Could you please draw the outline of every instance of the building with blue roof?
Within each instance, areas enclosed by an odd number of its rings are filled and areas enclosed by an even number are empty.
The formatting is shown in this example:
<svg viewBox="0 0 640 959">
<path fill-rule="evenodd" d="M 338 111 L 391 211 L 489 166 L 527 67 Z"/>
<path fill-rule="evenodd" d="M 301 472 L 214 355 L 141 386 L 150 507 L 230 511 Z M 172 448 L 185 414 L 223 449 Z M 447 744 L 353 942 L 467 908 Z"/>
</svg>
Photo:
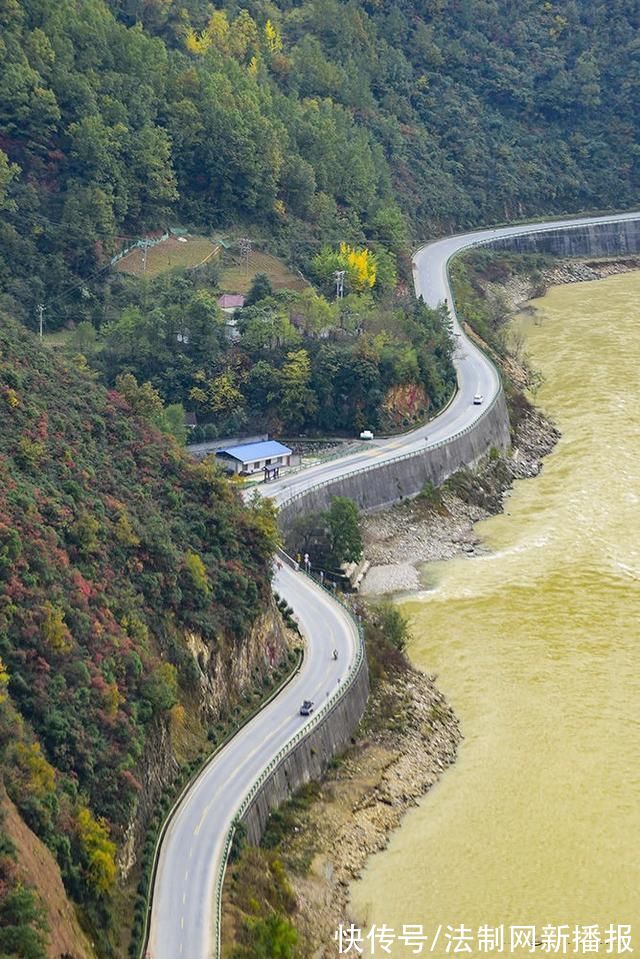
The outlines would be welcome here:
<svg viewBox="0 0 640 959">
<path fill-rule="evenodd" d="M 278 474 L 280 468 L 291 465 L 292 450 L 277 441 L 269 440 L 222 448 L 216 451 L 216 457 L 222 461 L 231 473 L 247 475 L 262 471 L 265 473 L 265 480 L 275 478 Z"/>
</svg>

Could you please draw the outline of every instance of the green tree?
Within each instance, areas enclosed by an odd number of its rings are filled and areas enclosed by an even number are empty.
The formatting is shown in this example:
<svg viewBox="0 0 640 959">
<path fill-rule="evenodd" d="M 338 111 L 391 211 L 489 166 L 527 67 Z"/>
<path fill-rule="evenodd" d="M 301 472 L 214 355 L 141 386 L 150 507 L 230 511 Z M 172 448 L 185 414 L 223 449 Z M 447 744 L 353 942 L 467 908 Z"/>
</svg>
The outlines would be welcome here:
<svg viewBox="0 0 640 959">
<path fill-rule="evenodd" d="M 291 923 L 284 917 L 276 913 L 272 913 L 265 918 L 260 918 L 248 920 L 245 929 L 245 935 L 251 945 L 237 947 L 232 954 L 232 959 L 294 959 L 298 938 L 297 932 Z"/>
<path fill-rule="evenodd" d="M 313 390 L 309 388 L 309 384 L 311 376 L 311 366 L 308 351 L 303 348 L 294 352 L 287 353 L 287 360 L 282 369 L 282 383 L 281 404 L 280 408 L 283 419 L 289 428 L 293 430 L 300 430 L 305 422 L 314 415 L 317 409 L 317 399 Z"/>
<path fill-rule="evenodd" d="M 410 630 L 408 621 L 399 608 L 391 603 L 385 602 L 378 606 L 376 612 L 385 638 L 401 651 L 405 649 L 410 636 Z"/>
<path fill-rule="evenodd" d="M 142 693 L 144 697 L 151 705 L 154 711 L 168 711 L 178 702 L 178 687 L 177 670 L 172 664 L 165 662 L 155 668 L 147 678 L 142 685 Z"/>
<path fill-rule="evenodd" d="M 128 373 L 119 375 L 116 380 L 116 387 L 126 399 L 134 412 L 153 423 L 157 423 L 163 412 L 164 407 L 160 393 L 149 383 L 139 384 L 133 374 Z"/>
<path fill-rule="evenodd" d="M 301 343 L 301 337 L 282 306 L 275 300 L 271 298 L 262 301 L 259 305 L 247 307 L 242 312 L 239 323 L 242 340 L 242 345 L 249 353 L 259 353 L 265 351 L 273 351 L 279 347 L 290 347 Z"/>
<path fill-rule="evenodd" d="M 48 954 L 47 945 L 47 925 L 43 909 L 34 890 L 24 886 L 19 882 L 8 882 L 2 877 L 3 893 L 0 899 L 0 955 L 9 959 L 46 959 Z"/>
<path fill-rule="evenodd" d="M 325 515 L 329 536 L 330 553 L 333 564 L 337 567 L 346 562 L 356 562 L 362 557 L 363 545 L 359 525 L 359 515 L 357 505 L 346 497 L 333 497 L 330 508 Z"/>
<path fill-rule="evenodd" d="M 273 295 L 273 288 L 269 277 L 264 273 L 258 273 L 254 278 L 245 302 L 245 306 L 251 306 L 259 302 L 264 299 Z"/>
<path fill-rule="evenodd" d="M 80 322 L 70 336 L 68 342 L 69 348 L 76 352 L 80 353 L 89 358 L 96 352 L 98 344 L 98 336 L 96 330 L 90 321 L 85 320 Z"/>
<path fill-rule="evenodd" d="M 180 404 L 171 404 L 163 408 L 163 409 L 157 420 L 157 425 L 162 432 L 167 434 L 173 436 L 180 445 L 185 445 L 187 438 L 187 428 L 184 407 Z"/>
<path fill-rule="evenodd" d="M 139 384 L 133 374 L 128 373 L 119 375 L 116 379 L 116 387 L 127 400 L 134 412 L 156 426 L 160 431 L 173 436 L 182 446 L 186 441 L 187 431 L 184 407 L 180 404 L 172 404 L 165 406 L 158 390 L 150 382 Z"/>
<path fill-rule="evenodd" d="M 8 197 L 8 193 L 11 182 L 18 176 L 20 169 L 17 164 L 10 163 L 6 154 L 0 149 L 0 210 L 5 209 L 15 209 L 15 204 Z"/>
</svg>

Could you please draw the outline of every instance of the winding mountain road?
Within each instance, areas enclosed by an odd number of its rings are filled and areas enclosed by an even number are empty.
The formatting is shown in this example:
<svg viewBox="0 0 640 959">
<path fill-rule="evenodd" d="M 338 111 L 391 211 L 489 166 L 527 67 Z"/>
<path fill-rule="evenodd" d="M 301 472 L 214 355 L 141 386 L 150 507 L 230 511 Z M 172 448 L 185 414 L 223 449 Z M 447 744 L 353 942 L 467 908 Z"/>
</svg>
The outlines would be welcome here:
<svg viewBox="0 0 640 959">
<path fill-rule="evenodd" d="M 345 609 L 306 577 L 285 567 L 275 571 L 274 587 L 292 606 L 306 638 L 306 655 L 300 672 L 206 767 L 187 792 L 169 824 L 160 849 L 154 887 L 147 953 L 153 959 L 211 959 L 219 955 L 219 930 L 215 896 L 218 880 L 225 865 L 225 844 L 233 819 L 252 785 L 274 757 L 308 721 L 298 714 L 302 699 L 314 699 L 318 711 L 344 680 L 357 656 L 359 640 L 357 628 Z M 430 445 L 450 437 L 472 424 L 501 389 L 497 371 L 473 343 L 461 334 L 454 359 L 459 388 L 449 407 L 431 422 L 403 436 L 373 442 L 361 451 L 317 466 L 270 484 L 260 490 L 281 505 L 293 496 L 327 480 Z M 414 258 L 414 279 L 417 295 L 422 295 L 429 306 L 452 300 L 446 268 L 450 257 L 466 247 L 520 234 L 639 219 L 638 212 L 609 216 L 557 221 L 478 231 L 437 241 L 419 249 Z M 484 394 L 484 405 L 472 405 L 475 392 Z M 453 315 L 454 332 L 463 333 Z M 330 656 L 333 647 L 339 651 L 337 661 Z"/>
</svg>

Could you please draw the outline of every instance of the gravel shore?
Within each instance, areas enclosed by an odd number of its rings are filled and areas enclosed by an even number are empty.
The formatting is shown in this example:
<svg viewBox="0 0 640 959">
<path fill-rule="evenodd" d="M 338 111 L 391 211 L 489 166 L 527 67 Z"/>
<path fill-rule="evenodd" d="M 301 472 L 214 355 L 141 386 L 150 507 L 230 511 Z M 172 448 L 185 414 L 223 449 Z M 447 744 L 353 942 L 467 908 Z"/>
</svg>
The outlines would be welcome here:
<svg viewBox="0 0 640 959">
<path fill-rule="evenodd" d="M 333 936 L 338 924 L 356 921 L 349 913 L 349 883 L 360 876 L 369 856 L 386 847 L 391 832 L 398 827 L 404 814 L 425 795 L 455 758 L 462 735 L 453 710 L 435 685 L 435 677 L 424 674 L 404 660 L 375 684 L 363 721 L 350 751 L 326 774 L 316 799 L 300 814 L 299 824 L 288 834 L 280 853 L 287 864 L 287 880 L 295 890 L 295 925 L 306 954 L 314 959 L 338 959 L 339 953 Z M 516 479 L 536 476 L 560 435 L 553 423 L 522 399 L 515 399 L 512 448 L 508 454 L 487 458 L 476 470 L 457 473 L 439 490 L 428 490 L 425 495 L 363 518 L 364 552 L 372 564 L 361 591 L 371 597 L 420 589 L 419 565 L 464 554 L 472 556 L 484 550 L 473 528 L 478 521 L 502 511 L 505 493 Z M 640 268 L 640 258 L 628 258 L 615 261 L 567 261 L 546 272 L 539 287 L 517 277 L 500 288 L 512 309 L 521 308 L 531 296 L 541 296 L 549 285 L 588 280 Z M 525 390 L 531 382 L 531 372 L 513 356 L 502 361 L 505 372 L 518 389 Z M 295 862 L 309 864 L 301 870 L 290 866 Z"/>
<path fill-rule="evenodd" d="M 515 479 L 535 476 L 541 468 L 543 457 L 549 453 L 559 438 L 559 430 L 538 411 L 532 409 L 523 416 L 515 433 L 512 449 L 509 454 L 494 460 L 488 458 L 475 472 L 465 472 L 461 483 L 459 475 L 447 483 L 435 500 L 420 498 L 402 503 L 382 512 L 364 515 L 362 524 L 365 553 L 372 565 L 363 582 L 361 593 L 370 596 L 412 591 L 420 588 L 419 565 L 429 562 L 449 559 L 461 554 L 474 555 L 484 550 L 473 529 L 476 522 L 502 511 L 504 495 Z"/>
</svg>

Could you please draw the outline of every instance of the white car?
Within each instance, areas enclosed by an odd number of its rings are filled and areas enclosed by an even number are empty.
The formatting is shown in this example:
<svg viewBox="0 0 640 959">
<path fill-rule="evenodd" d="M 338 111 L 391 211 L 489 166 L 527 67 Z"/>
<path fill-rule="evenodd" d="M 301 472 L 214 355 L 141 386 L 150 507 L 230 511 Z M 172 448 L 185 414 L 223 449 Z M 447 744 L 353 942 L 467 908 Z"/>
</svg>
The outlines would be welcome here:
<svg viewBox="0 0 640 959">
<path fill-rule="evenodd" d="M 359 438 L 362 440 L 371 440 L 373 439 L 373 435 L 372 431 L 368 430 L 363 430 L 360 434 Z"/>
<path fill-rule="evenodd" d="M 484 398 L 483 394 L 479 393 L 475 393 L 473 399 L 473 404 L 476 405 L 481 405 L 483 402 Z"/>
</svg>

